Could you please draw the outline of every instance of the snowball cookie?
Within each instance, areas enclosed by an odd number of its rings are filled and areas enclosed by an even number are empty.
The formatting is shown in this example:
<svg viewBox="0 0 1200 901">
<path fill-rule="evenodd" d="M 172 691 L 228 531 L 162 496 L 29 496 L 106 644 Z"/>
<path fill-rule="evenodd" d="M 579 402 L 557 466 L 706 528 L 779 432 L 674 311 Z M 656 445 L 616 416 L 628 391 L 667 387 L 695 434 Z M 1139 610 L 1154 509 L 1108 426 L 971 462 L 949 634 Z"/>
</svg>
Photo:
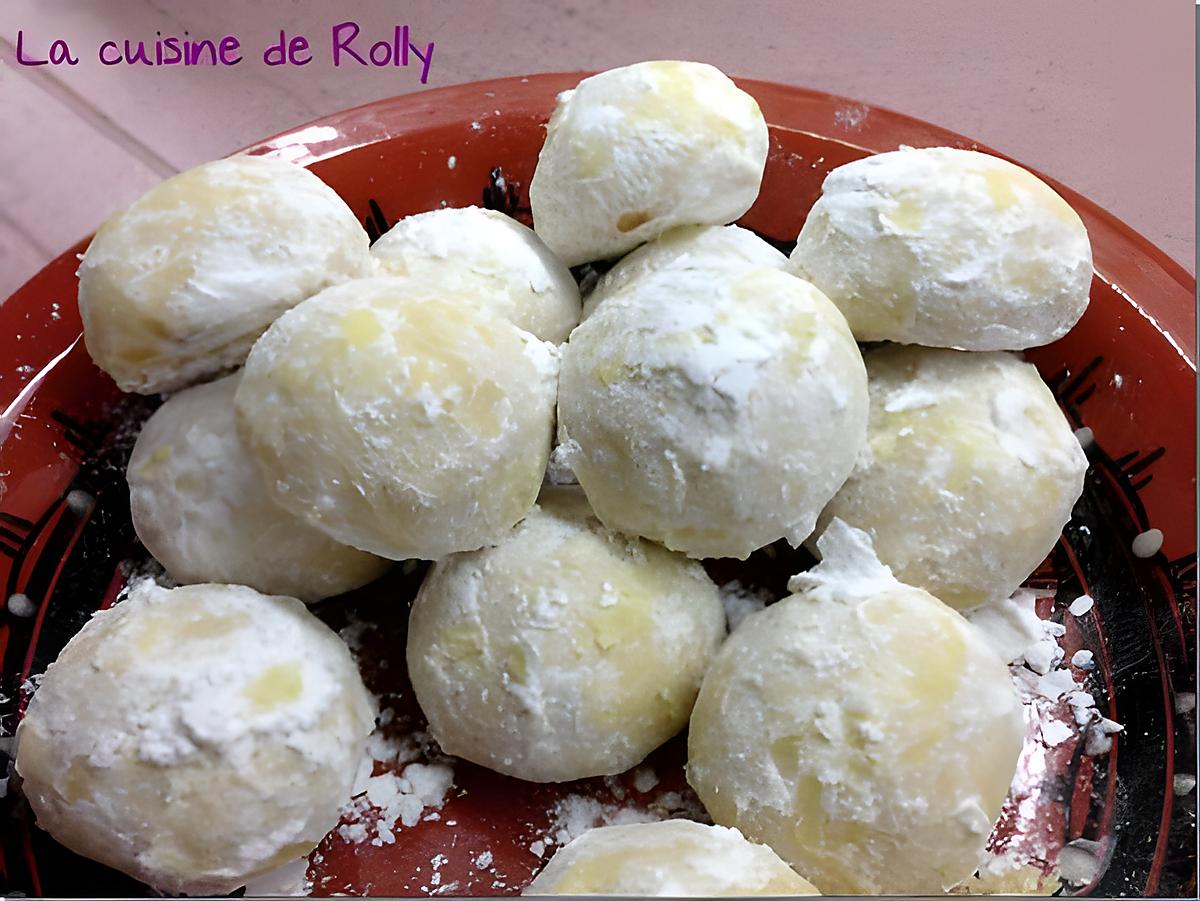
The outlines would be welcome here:
<svg viewBox="0 0 1200 901">
<path fill-rule="evenodd" d="M 599 278 L 584 307 L 584 317 L 588 316 L 602 300 L 619 292 L 647 274 L 669 268 L 720 268 L 725 267 L 745 269 L 763 267 L 783 269 L 788 260 L 781 252 L 749 230 L 733 225 L 723 226 L 681 226 L 671 230 L 627 255 Z"/>
<path fill-rule="evenodd" d="M 534 505 L 550 452 L 557 374 L 557 350 L 491 312 L 431 283 L 425 295 L 416 294 L 411 280 L 385 277 L 352 282 L 326 290 L 278 319 L 253 348 L 236 395 L 239 429 L 275 501 L 335 540 L 390 559 L 434 559 L 496 541 Z"/>
<path fill-rule="evenodd" d="M 679 819 L 593 828 L 561 848 L 522 894 L 527 895 L 599 894 L 651 897 L 783 896 L 819 894 L 815 888 L 796 873 L 768 847 L 747 841 L 737 830 Z"/>
<path fill-rule="evenodd" d="M 813 282 L 840 307 L 859 341 L 883 340 L 974 350 L 1019 349 L 1046 344 L 1067 333 L 1087 307 L 1092 273 L 1091 248 L 1085 228 L 1076 212 L 1046 184 L 1019 166 L 980 152 L 941 147 L 886 152 L 838 167 L 829 174 L 799 236 L 790 261 L 793 272 Z"/>
<path fill-rule="evenodd" d="M 713 66 L 693 62 L 653 61 L 609 70 L 583 80 L 575 89 L 560 93 L 530 186 L 530 200 L 536 232 L 568 265 L 615 257 L 677 225 L 729 223 L 747 211 L 757 197 L 768 152 L 768 129 L 756 101 Z"/>
<path fill-rule="evenodd" d="M 262 595 L 247 587 L 209 584 L 164 589 L 146 579 L 133 585 L 124 601 L 93 616 L 49 667 L 18 730 L 16 767 L 39 824 L 69 849 L 120 870 L 168 894 L 225 895 L 252 877 L 308 853 L 339 820 L 339 808 L 349 797 L 375 713 L 353 660 L 343 642 L 295 599 Z"/>
<path fill-rule="evenodd" d="M 289 595 L 310 602 L 351 590 L 375 580 L 389 568 L 391 562 L 337 543 L 291 514 L 272 501 L 255 466 L 237 434 L 233 399 L 241 376 L 235 375 L 173 394 L 146 422 L 134 447 L 127 472 L 133 525 L 141 541 L 178 583 L 217 582 L 247 585 L 265 593 Z"/>
<path fill-rule="evenodd" d="M 563 343 L 580 318 L 581 305 L 579 289 L 569 270 L 542 242 L 532 230 L 502 213 L 477 207 L 440 209 L 404 218 L 374 243 L 371 253 L 384 273 L 454 285 L 456 295 L 468 296 L 488 306 L 519 327 L 553 344 Z"/>
<path fill-rule="evenodd" d="M 726 642 L 706 676 L 690 723 L 688 777 L 715 822 L 740 828 L 750 840 L 765 842 L 826 894 L 936 894 L 972 874 L 1007 793 L 1023 743 L 1023 710 L 1007 669 L 982 632 L 926 592 L 900 583 L 875 558 L 866 535 L 835 520 L 820 541 L 824 562 L 788 584 L 795 594 L 747 618 Z"/>
<path fill-rule="evenodd" d="M 795 546 L 809 535 L 821 510 L 845 480 L 865 440 L 867 412 L 866 376 L 861 356 L 840 312 L 812 285 L 776 269 L 670 269 L 647 275 L 626 291 L 604 302 L 575 330 L 564 354 L 558 406 L 564 456 L 601 520 L 612 529 L 649 538 L 694 557 L 744 557 L 783 536 Z"/>
<path fill-rule="evenodd" d="M 88 352 L 125 392 L 153 393 L 177 389 L 242 363 L 255 339 L 284 311 L 325 287 L 372 272 L 367 235 L 355 216 L 335 192 L 309 171 L 293 164 L 264 157 L 236 156 L 199 166 L 168 179 L 102 225 L 84 255 L 79 270 L 78 298 Z"/>
<path fill-rule="evenodd" d="M 949 605 L 962 609 L 1009 596 L 1053 549 L 1081 493 L 1088 462 L 1070 426 L 1034 366 L 1004 352 L 977 353 L 913 347 L 885 346 L 865 353 L 871 398 L 867 445 L 855 469 L 823 513 L 818 529 L 835 516 L 871 534 L 878 556 L 905 582 L 925 589 Z"/>
<path fill-rule="evenodd" d="M 613 534 L 592 518 L 578 490 L 550 489 L 530 515 L 496 546 L 438 562 L 427 575 L 411 611 L 406 655 L 413 688 L 433 735 L 446 752 L 518 778 L 536 782 L 556 782 L 625 772 L 681 729 L 687 721 L 702 675 L 725 634 L 724 613 L 714 584 L 699 565 L 654 544 Z"/>
</svg>

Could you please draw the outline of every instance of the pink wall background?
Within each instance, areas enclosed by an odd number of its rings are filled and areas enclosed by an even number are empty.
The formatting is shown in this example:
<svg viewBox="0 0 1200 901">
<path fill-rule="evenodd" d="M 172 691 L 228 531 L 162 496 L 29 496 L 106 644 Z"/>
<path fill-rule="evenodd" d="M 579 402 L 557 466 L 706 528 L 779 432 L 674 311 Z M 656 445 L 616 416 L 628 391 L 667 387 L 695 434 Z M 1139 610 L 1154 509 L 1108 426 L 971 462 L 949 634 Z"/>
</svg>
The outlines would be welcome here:
<svg viewBox="0 0 1200 901">
<path fill-rule="evenodd" d="M 0 21 L 0 297 L 5 297 L 42 265 L 164 176 L 326 113 L 382 97 L 423 89 L 412 69 L 330 68 L 324 46 L 331 25 L 350 18 L 381 39 L 397 24 L 410 24 L 415 42 L 437 41 L 428 88 L 511 74 L 609 67 L 647 58 L 690 58 L 708 61 L 734 74 L 807 86 L 883 105 L 967 134 L 1063 181 L 1115 213 L 1194 272 L 1195 6 L 1188 0 L 1010 0 L 1004 3 L 969 0 L 761 0 L 734 4 L 705 0 L 512 0 L 504 3 L 359 0 L 344 2 L 252 2 L 248 0 L 105 0 L 3 0 Z M 255 53 L 281 28 L 321 38 L 320 53 L 308 67 L 267 69 L 255 58 L 229 69 L 102 67 L 95 59 L 96 46 L 108 38 L 154 39 L 154 31 L 210 38 L 233 32 Z M 24 29 L 27 44 L 42 49 L 59 36 L 80 50 L 81 64 L 68 70 L 13 65 L 17 29 Z"/>
</svg>

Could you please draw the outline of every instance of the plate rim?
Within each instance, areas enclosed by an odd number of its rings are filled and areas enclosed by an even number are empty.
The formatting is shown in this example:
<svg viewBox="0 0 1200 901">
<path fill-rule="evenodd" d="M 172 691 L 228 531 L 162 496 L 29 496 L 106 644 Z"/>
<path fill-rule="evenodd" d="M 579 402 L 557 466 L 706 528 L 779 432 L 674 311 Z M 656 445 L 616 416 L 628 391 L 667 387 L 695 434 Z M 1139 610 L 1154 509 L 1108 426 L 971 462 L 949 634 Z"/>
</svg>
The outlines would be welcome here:
<svg viewBox="0 0 1200 901">
<path fill-rule="evenodd" d="M 1076 209 L 1084 220 L 1095 246 L 1095 225 L 1103 237 L 1116 238 L 1126 252 L 1150 262 L 1158 272 L 1138 271 L 1147 278 L 1135 280 L 1133 305 L 1150 319 L 1193 373 L 1197 368 L 1196 303 L 1180 304 L 1178 309 L 1170 309 L 1166 301 L 1149 309 L 1141 297 L 1159 298 L 1153 283 L 1155 274 L 1174 284 L 1182 294 L 1196 297 L 1196 277 L 1139 231 L 1091 199 L 1051 176 L 973 138 L 889 107 L 815 89 L 774 81 L 732 76 L 734 82 L 770 108 L 785 104 L 861 111 L 868 126 L 831 123 L 844 134 L 812 133 L 874 154 L 887 148 L 870 139 L 880 118 L 909 132 L 921 131 L 947 145 L 969 147 L 1016 163 L 1044 180 Z M 291 148 L 290 159 L 303 166 L 309 165 L 379 141 L 395 137 L 407 130 L 386 127 L 376 113 L 401 111 L 415 119 L 417 129 L 458 122 L 462 116 L 448 100 L 478 93 L 504 94 L 507 103 L 524 99 L 545 106 L 547 86 L 568 90 L 597 71 L 581 70 L 514 75 L 439 87 L 380 98 L 320 116 L 248 144 L 230 154 L 276 154 Z M 21 293 L 47 269 L 77 255 L 93 237 L 93 231 L 50 260 L 2 301 Z M 770 128 L 808 131 L 773 121 L 773 116 L 765 113 Z M 326 140 L 314 140 L 329 133 L 315 129 L 335 128 L 337 135 Z M 1109 284 L 1115 283 L 1100 268 L 1093 270 Z M 343 126 L 353 123 L 353 133 Z M 373 118 L 374 130 L 367 129 Z"/>
<path fill-rule="evenodd" d="M 558 85 L 566 90 L 599 70 L 579 70 L 516 75 L 440 87 L 377 99 L 321 116 L 245 146 L 234 153 L 277 153 L 284 148 L 306 147 L 309 152 L 296 162 L 308 165 L 399 134 L 384 127 L 371 137 L 356 134 L 353 138 L 339 125 L 351 122 L 361 130 L 365 114 L 402 109 L 406 114 L 421 117 L 419 128 L 458 122 L 462 118 L 449 99 L 481 92 L 516 99 L 526 94 L 544 101 L 547 85 Z M 909 131 L 920 130 L 950 146 L 966 146 L 1015 163 L 1045 181 L 1080 213 L 1092 235 L 1093 223 L 1127 245 L 1127 249 L 1153 263 L 1163 276 L 1194 297 L 1197 278 L 1151 240 L 1098 203 L 1059 180 L 991 146 L 937 124 L 882 105 L 806 87 L 776 81 L 730 76 L 737 85 L 752 95 L 762 105 L 765 97 L 770 106 L 799 103 L 819 107 L 866 110 L 863 122 L 880 119 Z M 1148 310 L 1139 299 L 1133 303 L 1150 316 L 1194 372 L 1197 366 L 1195 303 L 1178 310 Z M 853 138 L 870 137 L 877 125 L 864 132 L 862 126 L 842 127 L 843 137 L 825 131 L 812 133 L 873 154 L 886 150 L 876 140 L 860 143 Z M 304 133 L 324 126 L 338 129 L 338 137 L 327 141 L 306 141 Z M 1189 328 L 1169 328 L 1159 322 L 1161 313 L 1167 314 Z M 771 115 L 765 115 L 769 128 L 808 131 L 774 121 Z M 1094 269 L 1106 282 L 1113 283 L 1101 269 Z M 1155 297 L 1152 287 L 1140 288 L 1135 293 L 1145 290 Z"/>
</svg>

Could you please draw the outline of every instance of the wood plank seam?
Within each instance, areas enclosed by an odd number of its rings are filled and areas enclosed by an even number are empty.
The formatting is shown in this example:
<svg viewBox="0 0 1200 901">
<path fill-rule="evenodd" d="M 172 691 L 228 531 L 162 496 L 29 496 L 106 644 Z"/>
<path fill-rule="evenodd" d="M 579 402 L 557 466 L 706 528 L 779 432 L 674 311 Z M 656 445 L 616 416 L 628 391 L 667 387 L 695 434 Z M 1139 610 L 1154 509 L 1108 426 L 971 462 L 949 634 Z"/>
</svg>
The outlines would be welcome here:
<svg viewBox="0 0 1200 901">
<path fill-rule="evenodd" d="M 106 138 L 138 160 L 153 172 L 163 178 L 176 174 L 180 170 L 144 143 L 135 135 L 104 114 L 60 80 L 42 69 L 10 64 L 9 69 L 22 77 L 60 102 Z M 17 49 L 6 39 L 0 36 L 0 45 L 10 57 L 15 59 Z"/>
</svg>

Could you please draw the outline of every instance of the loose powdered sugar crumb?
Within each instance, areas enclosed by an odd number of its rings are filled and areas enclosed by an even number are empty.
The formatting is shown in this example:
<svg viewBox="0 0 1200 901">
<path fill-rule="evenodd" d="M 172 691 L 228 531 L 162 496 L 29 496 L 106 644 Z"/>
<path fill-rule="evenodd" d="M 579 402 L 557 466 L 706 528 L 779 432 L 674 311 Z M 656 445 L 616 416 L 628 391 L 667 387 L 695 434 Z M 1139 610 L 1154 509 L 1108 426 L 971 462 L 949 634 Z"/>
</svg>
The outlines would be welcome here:
<svg viewBox="0 0 1200 901">
<path fill-rule="evenodd" d="M 1035 693 L 1049 700 L 1057 700 L 1068 693 L 1079 688 L 1069 670 L 1057 669 L 1043 675 L 1036 681 Z"/>
<path fill-rule="evenodd" d="M 18 618 L 28 618 L 33 616 L 37 611 L 37 606 L 25 593 L 14 593 L 8 597 L 7 606 L 9 613 Z"/>
<path fill-rule="evenodd" d="M 1011 659 L 1010 674 L 1026 709 L 1025 715 L 1035 742 L 1045 749 L 1065 749 L 1059 753 L 1071 753 L 1071 741 L 1086 755 L 1093 756 L 1111 751 L 1113 734 L 1123 730 L 1119 724 L 1100 715 L 1094 696 L 1073 675 L 1081 671 L 1083 680 L 1095 668 L 1094 653 L 1082 648 L 1071 653 L 1069 661 L 1061 643 L 1068 631 L 1063 624 L 1036 617 L 1036 595 L 1023 588 L 1012 598 L 967 612 L 966 616 L 986 633 L 994 646 L 1006 659 Z M 1050 872 L 1076 885 L 1089 883 L 1102 858 L 1101 847 L 1073 842 L 1060 851 L 1038 842 L 1013 846 L 1002 840 L 985 852 L 975 877 L 956 888 L 954 892 L 975 894 L 984 892 L 1052 894 L 1059 881 Z M 1022 808 L 1037 809 L 1038 798 L 1055 797 L 1054 774 L 1044 766 L 1045 752 L 1026 749 L 1032 760 L 1043 760 L 1043 766 L 1019 767 L 1011 790 Z M 1091 609 L 1092 599 L 1084 594 L 1069 607 L 1070 614 L 1081 615 Z"/>
<path fill-rule="evenodd" d="M 1074 600 L 1070 605 L 1068 609 L 1071 614 L 1075 616 L 1082 616 L 1091 611 L 1094 605 L 1094 600 L 1090 595 L 1084 594 Z"/>
<path fill-rule="evenodd" d="M 1045 675 L 1060 662 L 1064 653 L 1052 636 L 1047 635 L 1045 639 L 1033 644 L 1024 651 L 1023 656 L 1024 661 L 1029 668 L 1040 675 Z"/>
<path fill-rule="evenodd" d="M 627 806 L 601 802 L 594 798 L 581 795 L 572 795 L 556 802 L 552 810 L 550 830 L 547 837 L 560 847 L 567 844 L 587 831 L 598 826 L 651 822 L 662 819 L 649 812 Z"/>
<path fill-rule="evenodd" d="M 568 441 L 555 446 L 549 458 L 545 478 L 552 485 L 578 485 L 577 479 L 571 465 L 571 455 L 578 450 L 578 443 Z"/>
<path fill-rule="evenodd" d="M 734 580 L 720 587 L 719 593 L 720 599 L 725 609 L 729 632 L 734 631 L 748 616 L 761 610 L 773 599 L 772 593 L 759 589 L 746 588 L 739 580 Z"/>
<path fill-rule="evenodd" d="M 443 806 L 454 783 L 453 761 L 439 755 L 422 762 L 431 741 L 422 732 L 395 737 L 378 727 L 367 740 L 367 756 L 356 780 L 354 797 L 342 808 L 342 822 L 335 831 L 344 841 L 353 844 L 368 843 L 375 846 L 394 844 L 397 830 L 412 827 Z M 391 720 L 386 709 L 382 720 Z"/>
<path fill-rule="evenodd" d="M 1026 717 L 1036 741 L 1046 748 L 1060 748 L 1074 741 L 1085 756 L 1105 754 L 1112 749 L 1112 735 L 1124 730 L 1121 725 L 1103 716 L 1096 706 L 1096 699 L 1075 676 L 1085 681 L 1097 665 L 1092 650 L 1078 649 L 1068 656 L 1061 645 L 1068 629 L 1062 624 L 1036 616 L 1037 593 L 1023 588 L 1011 598 L 983 605 L 964 614 L 987 635 L 993 646 L 1006 660 L 1011 660 L 1010 673 L 1026 709 Z M 959 888 L 970 893 L 1004 889 L 1006 894 L 1017 885 L 1022 892 L 1036 889 L 1039 894 L 1049 894 L 1054 888 L 1042 886 L 1047 863 L 1054 864 L 1052 847 L 1014 850 L 1002 844 L 985 852 L 976 880 Z M 1086 884 L 1100 848 L 1071 844 L 1062 853 L 1057 862 L 1060 876 L 1076 884 Z M 1043 768 L 1019 769 L 1011 791 L 1031 804 L 1044 787 L 1042 783 L 1054 774 Z M 1067 608 L 1070 614 L 1080 617 L 1092 609 L 1094 603 L 1090 595 L 1081 595 Z"/>
<path fill-rule="evenodd" d="M 1084 839 L 1075 839 L 1062 848 L 1058 860 L 1058 870 L 1061 877 L 1068 882 L 1079 885 L 1085 885 L 1093 881 L 1100 871 L 1100 867 L 1103 857 L 1103 848 L 1099 843 Z"/>
<path fill-rule="evenodd" d="M 1152 528 L 1137 535 L 1133 540 L 1131 547 L 1133 554 L 1140 558 L 1149 558 L 1157 554 L 1162 548 L 1164 537 L 1161 530 Z"/>
<path fill-rule="evenodd" d="M 1043 721 L 1041 730 L 1043 740 L 1047 746 L 1052 747 L 1063 743 L 1075 735 L 1075 731 L 1068 725 L 1058 720 Z"/>
<path fill-rule="evenodd" d="M 1124 727 L 1117 723 L 1101 716 L 1089 725 L 1085 740 L 1085 755 L 1095 756 L 1106 753 L 1111 750 L 1112 744 L 1111 735 L 1123 731 Z"/>
<path fill-rule="evenodd" d="M 387 771 L 369 778 L 365 792 L 353 799 L 345 812 L 350 820 L 339 827 L 339 834 L 348 841 L 358 843 L 370 836 L 370 845 L 394 844 L 396 829 L 414 827 L 428 808 L 441 809 L 453 784 L 453 767 L 447 762 L 410 763 L 399 772 Z"/>
<path fill-rule="evenodd" d="M 659 778 L 653 769 L 644 766 L 635 771 L 633 784 L 636 791 L 643 793 L 647 793 L 657 786 L 659 782 Z"/>
<path fill-rule="evenodd" d="M 640 807 L 627 803 L 600 800 L 591 796 L 575 794 L 559 799 L 547 810 L 548 822 L 545 831 L 534 836 L 528 847 L 530 852 L 538 857 L 542 857 L 567 844 L 591 829 L 604 826 L 644 823 L 680 818 L 706 823 L 712 822 L 696 797 L 689 792 L 663 791 L 651 799 L 648 805 Z M 642 767 L 634 775 L 634 788 L 643 794 L 652 790 L 658 783 L 658 777 L 649 767 Z"/>
</svg>

